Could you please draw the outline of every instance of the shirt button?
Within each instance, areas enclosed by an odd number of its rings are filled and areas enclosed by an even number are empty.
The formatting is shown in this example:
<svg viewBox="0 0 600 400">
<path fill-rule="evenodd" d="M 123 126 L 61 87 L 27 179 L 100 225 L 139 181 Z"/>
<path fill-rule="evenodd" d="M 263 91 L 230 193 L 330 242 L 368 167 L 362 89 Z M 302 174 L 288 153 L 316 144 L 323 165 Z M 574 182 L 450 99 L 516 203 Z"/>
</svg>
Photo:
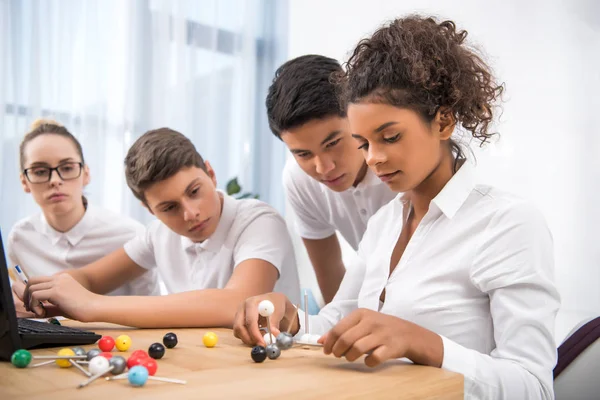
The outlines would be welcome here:
<svg viewBox="0 0 600 400">
<path fill-rule="evenodd" d="M 360 212 L 362 215 L 366 215 L 367 214 L 367 210 L 365 209 L 361 209 Z"/>
<path fill-rule="evenodd" d="M 359 196 L 361 194 L 359 190 L 355 190 L 357 191 L 354 191 L 354 195 L 357 196 Z"/>
</svg>

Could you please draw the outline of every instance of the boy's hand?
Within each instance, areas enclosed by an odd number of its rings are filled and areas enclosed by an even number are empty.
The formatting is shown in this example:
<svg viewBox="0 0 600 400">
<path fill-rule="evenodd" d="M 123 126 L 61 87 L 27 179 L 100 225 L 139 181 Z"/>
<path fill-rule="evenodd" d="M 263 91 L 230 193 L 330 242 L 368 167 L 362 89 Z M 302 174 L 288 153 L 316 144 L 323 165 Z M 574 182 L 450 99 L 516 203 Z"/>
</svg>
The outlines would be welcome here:
<svg viewBox="0 0 600 400">
<path fill-rule="evenodd" d="M 84 322 L 89 322 L 93 320 L 93 312 L 95 308 L 94 304 L 100 296 L 91 292 L 86 289 L 70 275 L 66 273 L 63 273 L 51 276 L 31 278 L 27 286 L 24 291 L 22 299 L 27 311 L 31 311 L 39 318 L 61 315 Z M 43 307 L 40 302 L 45 302 Z"/>
<path fill-rule="evenodd" d="M 338 358 L 344 357 L 351 362 L 366 354 L 368 354 L 364 361 L 367 366 L 374 367 L 388 360 L 406 357 L 419 364 L 441 367 L 443 357 L 443 344 L 440 336 L 415 324 L 390 315 L 366 309 L 358 309 L 343 319 L 333 328 L 318 340 L 323 345 L 325 354 L 332 354 Z"/>
<path fill-rule="evenodd" d="M 296 313 L 295 307 L 284 294 L 272 292 L 267 294 L 251 297 L 244 301 L 239 307 L 234 319 L 233 331 L 235 337 L 241 339 L 245 344 L 252 345 L 265 345 L 263 335 L 260 330 L 260 327 L 266 327 L 266 319 L 258 314 L 258 304 L 264 300 L 268 300 L 272 302 L 274 306 L 274 313 L 269 317 L 271 326 L 271 332 L 275 337 L 280 333 L 282 328 L 286 330 L 290 327 L 290 322 Z M 292 334 L 298 330 L 297 316 L 296 321 L 292 321 L 293 325 L 291 330 Z"/>
</svg>

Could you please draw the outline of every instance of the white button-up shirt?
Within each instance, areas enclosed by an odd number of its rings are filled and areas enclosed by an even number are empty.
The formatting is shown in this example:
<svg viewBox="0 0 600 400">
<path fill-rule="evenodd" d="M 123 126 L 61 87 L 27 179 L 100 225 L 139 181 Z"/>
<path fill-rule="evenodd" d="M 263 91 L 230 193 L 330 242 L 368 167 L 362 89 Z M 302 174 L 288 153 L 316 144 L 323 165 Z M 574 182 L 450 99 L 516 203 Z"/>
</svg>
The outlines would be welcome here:
<svg viewBox="0 0 600 400">
<path fill-rule="evenodd" d="M 554 261 L 552 237 L 544 218 L 536 208 L 521 199 L 489 186 L 476 184 L 473 166 L 466 162 L 432 201 L 428 211 L 411 238 L 398 264 L 390 276 L 390 261 L 392 252 L 399 237 L 410 203 L 403 201 L 400 195 L 372 217 L 359 249 L 362 264 L 348 271 L 335 299 L 316 316 L 310 316 L 309 333 L 324 334 L 342 317 L 359 307 L 375 310 L 413 322 L 441 335 L 444 347 L 443 368 L 463 374 L 465 379 L 465 398 L 482 399 L 553 399 L 553 371 L 557 358 L 554 330 L 555 317 L 560 305 L 560 298 L 554 283 Z M 385 303 L 380 303 L 380 295 L 385 288 Z"/>
<path fill-rule="evenodd" d="M 330 189 L 325 185 L 316 181 L 303 171 L 294 159 L 289 159 L 286 163 L 283 174 L 283 183 L 287 199 L 293 211 L 297 232 L 302 238 L 311 239 L 324 239 L 339 231 L 342 236 L 355 251 L 359 244 L 367 227 L 368 220 L 373 215 L 384 205 L 397 195 L 369 169 L 363 179 L 356 187 L 352 187 L 342 192 L 337 192 Z"/>
<path fill-rule="evenodd" d="M 157 269 L 169 293 L 175 293 L 212 288 L 224 288 L 238 265 L 249 259 L 259 259 L 269 262 L 279 271 L 279 277 L 274 290 L 282 292 L 297 302 L 300 295 L 298 275 L 292 243 L 285 222 L 275 209 L 265 203 L 254 199 L 238 200 L 224 194 L 223 210 L 216 230 L 208 239 L 200 243 L 194 243 L 189 238 L 178 235 L 158 220 L 149 223 L 145 234 L 138 236 L 125 245 L 125 251 L 135 263 L 146 269 Z"/>
<path fill-rule="evenodd" d="M 144 231 L 144 225 L 132 219 L 89 204 L 82 219 L 68 232 L 61 233 L 52 228 L 48 223 L 43 214 L 37 214 L 17 222 L 9 234 L 7 242 L 7 254 L 9 269 L 18 264 L 31 276 L 49 276 L 70 269 L 83 267 L 103 257 L 120 248 L 139 233 Z M 132 281 L 109 293 L 111 295 L 160 295 L 160 290 L 157 273 L 150 271 Z"/>
</svg>

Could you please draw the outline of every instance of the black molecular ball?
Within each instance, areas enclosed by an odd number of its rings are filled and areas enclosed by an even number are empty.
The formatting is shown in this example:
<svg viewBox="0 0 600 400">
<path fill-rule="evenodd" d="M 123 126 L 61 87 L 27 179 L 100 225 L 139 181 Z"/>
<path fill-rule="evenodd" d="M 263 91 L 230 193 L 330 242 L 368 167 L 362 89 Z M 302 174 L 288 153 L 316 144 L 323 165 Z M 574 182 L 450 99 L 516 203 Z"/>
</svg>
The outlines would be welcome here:
<svg viewBox="0 0 600 400">
<path fill-rule="evenodd" d="M 177 345 L 178 341 L 177 337 L 175 333 L 169 332 L 163 337 L 163 343 L 168 349 L 173 348 Z"/>
<path fill-rule="evenodd" d="M 149 347 L 148 352 L 148 354 L 151 358 L 156 359 L 160 359 L 164 356 L 165 352 L 165 348 L 162 344 L 158 343 L 154 343 Z"/>
<path fill-rule="evenodd" d="M 252 359 L 257 363 L 261 363 L 265 360 L 267 356 L 267 352 L 264 346 L 256 346 L 252 348 L 251 355 Z"/>
</svg>

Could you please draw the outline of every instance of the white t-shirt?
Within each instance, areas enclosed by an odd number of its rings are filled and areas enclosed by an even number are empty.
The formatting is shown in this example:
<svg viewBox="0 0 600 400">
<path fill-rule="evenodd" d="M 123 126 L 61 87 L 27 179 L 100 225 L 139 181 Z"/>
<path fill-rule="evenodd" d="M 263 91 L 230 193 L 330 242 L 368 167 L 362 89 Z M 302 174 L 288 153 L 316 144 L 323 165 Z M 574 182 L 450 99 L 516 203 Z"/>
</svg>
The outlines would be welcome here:
<svg viewBox="0 0 600 400">
<path fill-rule="evenodd" d="M 399 263 L 389 277 L 391 255 L 411 205 L 399 196 L 372 217 L 359 249 L 363 268 L 355 268 L 345 277 L 335 298 L 316 316 L 310 316 L 309 329 L 312 334 L 323 334 L 342 318 L 358 307 L 375 310 L 413 322 L 442 336 L 444 350 L 442 367 L 463 374 L 465 379 L 465 399 L 508 399 L 553 398 L 553 371 L 557 358 L 554 330 L 555 318 L 560 305 L 560 297 L 554 282 L 553 239 L 544 218 L 536 208 L 523 200 L 487 185 L 476 184 L 472 164 L 465 163 L 430 204 L 429 209 L 411 238 Z M 384 287 L 386 293 L 384 304 L 379 301 Z M 300 322 L 304 322 L 304 314 L 300 311 Z"/>
<path fill-rule="evenodd" d="M 369 218 L 397 195 L 368 168 L 364 178 L 356 187 L 352 187 L 342 192 L 335 192 L 312 178 L 303 171 L 294 159 L 288 159 L 283 172 L 283 183 L 288 201 L 293 211 L 298 234 L 304 239 L 324 239 L 338 231 L 354 250 L 358 249 L 359 244 L 366 229 Z"/>
<path fill-rule="evenodd" d="M 70 230 L 64 233 L 58 232 L 49 225 L 42 213 L 28 217 L 16 223 L 8 237 L 7 244 L 7 255 L 9 266 L 20 265 L 31 276 L 49 276 L 70 269 L 82 267 L 94 262 L 120 248 L 139 233 L 144 231 L 144 225 L 132 219 L 89 204 L 82 219 Z M 158 276 L 153 270 L 109 293 L 111 295 L 160 295 Z"/>
<path fill-rule="evenodd" d="M 157 220 L 148 224 L 145 234 L 138 236 L 125 245 L 125 251 L 134 262 L 146 269 L 158 269 L 169 293 L 175 293 L 212 288 L 224 288 L 238 265 L 247 259 L 260 259 L 270 263 L 279 271 L 279 278 L 273 290 L 284 293 L 297 302 L 300 296 L 299 282 L 291 240 L 284 220 L 270 205 L 254 199 L 238 200 L 224 194 L 223 208 L 217 228 L 210 238 L 201 243 L 194 243 L 188 238 L 179 235 Z"/>
</svg>

